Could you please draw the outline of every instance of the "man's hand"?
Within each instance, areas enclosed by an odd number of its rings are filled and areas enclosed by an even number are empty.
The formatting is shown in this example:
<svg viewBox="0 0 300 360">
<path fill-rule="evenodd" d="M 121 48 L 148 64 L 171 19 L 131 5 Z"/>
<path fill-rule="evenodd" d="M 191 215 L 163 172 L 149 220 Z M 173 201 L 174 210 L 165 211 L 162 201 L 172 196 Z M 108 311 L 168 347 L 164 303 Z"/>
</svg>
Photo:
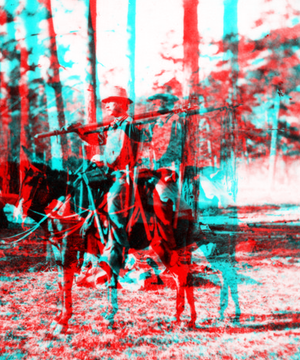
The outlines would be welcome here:
<svg viewBox="0 0 300 360">
<path fill-rule="evenodd" d="M 97 163 L 101 162 L 105 159 L 104 158 L 102 155 L 96 154 L 98 155 L 94 155 L 91 160 L 92 162 Z"/>
<path fill-rule="evenodd" d="M 106 165 L 105 162 L 105 157 L 102 155 L 96 154 L 98 155 L 94 155 L 91 160 L 91 162 L 95 163 L 98 167 L 101 167 Z"/>
<path fill-rule="evenodd" d="M 80 131 L 80 127 L 84 126 L 83 125 L 83 123 L 79 122 L 75 122 L 77 123 L 71 123 L 73 124 L 63 126 L 61 129 L 62 130 L 69 131 L 73 131 L 77 133 L 81 132 Z"/>
<path fill-rule="evenodd" d="M 71 131 L 79 135 L 80 138 L 88 144 L 90 145 L 89 142 L 89 138 L 87 134 L 85 134 L 85 130 L 82 128 L 84 125 L 83 123 L 79 121 L 80 122 L 73 123 L 69 125 L 64 126 L 60 129 L 62 130 Z"/>
</svg>

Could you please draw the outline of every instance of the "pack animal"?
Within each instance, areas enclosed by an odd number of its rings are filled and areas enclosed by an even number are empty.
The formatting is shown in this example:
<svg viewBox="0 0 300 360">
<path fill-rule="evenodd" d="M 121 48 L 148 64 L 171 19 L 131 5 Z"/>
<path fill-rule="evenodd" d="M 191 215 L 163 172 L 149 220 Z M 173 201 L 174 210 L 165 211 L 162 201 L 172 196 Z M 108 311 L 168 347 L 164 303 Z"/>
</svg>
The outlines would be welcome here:
<svg viewBox="0 0 300 360">
<path fill-rule="evenodd" d="M 60 307 L 56 317 L 51 323 L 51 327 L 55 335 L 65 332 L 68 327 L 68 322 L 72 315 L 73 310 L 72 301 L 72 287 L 75 273 L 78 268 L 78 252 L 83 253 L 85 249 L 85 240 L 80 230 L 85 222 L 85 216 L 73 206 L 74 199 L 68 173 L 54 170 L 44 164 L 42 168 L 35 164 L 31 164 L 23 182 L 21 192 L 21 200 L 19 206 L 22 210 L 24 219 L 27 215 L 38 221 L 43 218 L 47 218 L 43 224 L 54 253 L 56 265 L 59 273 L 58 282 L 60 297 Z M 185 306 L 185 295 L 190 306 L 191 314 L 190 326 L 195 326 L 197 316 L 194 302 L 193 285 L 190 272 L 190 256 L 184 256 L 183 263 L 179 262 L 174 266 L 168 268 L 176 283 L 177 296 L 176 301 L 176 318 L 178 323 Z M 191 220 L 183 217 L 178 219 L 178 226 L 175 234 L 177 243 L 184 253 L 188 249 L 188 245 L 195 241 L 199 247 L 207 242 Z M 132 223 L 129 239 L 131 248 L 139 250 L 146 248 L 151 244 L 145 233 L 144 220 L 140 213 L 134 212 L 135 219 Z M 107 289 L 108 301 L 108 314 L 114 314 L 118 311 L 117 290 L 118 278 L 115 278 L 112 286 Z M 145 203 L 145 199 L 142 199 L 146 210 L 147 220 L 153 219 L 153 211 L 151 214 L 151 204 Z M 145 180 L 143 176 L 137 184 L 141 188 L 145 186 Z M 227 305 L 226 300 L 221 303 L 221 317 Z M 230 268 L 228 264 L 226 272 L 230 274 Z M 161 258 L 162 263 L 166 264 L 165 259 Z M 83 210 L 87 215 L 89 210 Z"/>
<path fill-rule="evenodd" d="M 28 170 L 22 185 L 19 207 L 22 211 L 23 218 L 30 216 L 39 222 L 43 217 L 47 217 L 43 225 L 54 253 L 56 265 L 59 273 L 58 280 L 60 295 L 60 310 L 51 325 L 54 334 L 58 334 L 67 330 L 68 322 L 72 315 L 72 286 L 75 272 L 78 267 L 78 252 L 85 252 L 85 240 L 80 231 L 85 221 L 84 217 L 74 211 L 73 200 L 67 174 L 43 166 L 43 170 L 33 163 Z M 191 326 L 195 325 L 196 315 L 193 292 L 193 286 L 188 285 L 187 280 L 189 271 L 187 266 L 178 264 L 169 270 L 173 276 L 177 287 L 176 318 L 180 322 L 180 316 L 184 309 L 185 293 L 191 310 Z M 149 241 L 145 233 L 143 221 L 135 211 L 130 236 L 131 248 L 139 250 L 149 246 Z M 188 229 L 188 219 L 182 219 L 182 225 L 178 226 L 177 237 L 184 250 Z M 114 314 L 117 310 L 117 279 L 115 279 L 115 286 L 109 289 L 109 307 Z M 161 259 L 164 264 L 166 261 Z"/>
</svg>

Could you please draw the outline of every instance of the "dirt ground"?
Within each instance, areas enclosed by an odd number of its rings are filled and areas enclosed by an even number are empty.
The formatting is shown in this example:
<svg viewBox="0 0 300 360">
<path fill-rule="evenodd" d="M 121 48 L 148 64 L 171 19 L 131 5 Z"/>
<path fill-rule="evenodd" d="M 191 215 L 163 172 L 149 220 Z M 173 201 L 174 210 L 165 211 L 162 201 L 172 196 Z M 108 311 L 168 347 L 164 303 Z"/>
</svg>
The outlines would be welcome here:
<svg viewBox="0 0 300 360">
<path fill-rule="evenodd" d="M 116 328 L 108 331 L 101 323 L 107 305 L 106 290 L 73 286 L 74 313 L 67 334 L 54 338 L 48 330 L 55 313 L 58 299 L 57 286 L 57 272 L 52 268 L 45 268 L 44 246 L 38 245 L 39 233 L 28 242 L 15 249 L 3 252 L 0 261 L 1 270 L 0 285 L 1 302 L 0 313 L 0 359 L 300 359 L 300 293 L 298 288 L 300 277 L 299 227 L 284 226 L 270 228 L 254 227 L 237 235 L 236 252 L 239 297 L 242 313 L 240 324 L 233 323 L 234 306 L 231 297 L 224 322 L 218 322 L 220 286 L 220 277 L 218 273 L 211 271 L 209 263 L 197 252 L 193 258 L 194 289 L 198 317 L 195 329 L 188 329 L 189 309 L 187 304 L 181 326 L 175 325 L 175 290 L 173 281 L 167 272 L 162 275 L 164 284 L 146 287 L 142 290 L 134 291 L 119 289 L 119 311 L 116 316 Z M 1 232 L 1 237 L 11 235 L 17 231 Z"/>
</svg>

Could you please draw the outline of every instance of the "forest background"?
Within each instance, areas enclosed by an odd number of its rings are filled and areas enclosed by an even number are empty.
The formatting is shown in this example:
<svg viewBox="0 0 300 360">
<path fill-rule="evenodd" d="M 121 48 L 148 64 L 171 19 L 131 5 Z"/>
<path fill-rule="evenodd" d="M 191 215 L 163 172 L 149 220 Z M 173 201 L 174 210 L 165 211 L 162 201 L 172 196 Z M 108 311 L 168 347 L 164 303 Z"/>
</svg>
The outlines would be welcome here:
<svg viewBox="0 0 300 360">
<path fill-rule="evenodd" d="M 189 104 L 199 105 L 203 108 L 242 104 L 233 112 L 220 111 L 185 118 L 186 130 L 184 167 L 223 169 L 234 183 L 237 204 L 297 204 L 300 199 L 298 184 L 300 172 L 300 124 L 299 120 L 300 102 L 300 21 L 300 3 L 295 0 L 209 0 L 151 0 L 112 0 L 2 0 L 0 12 L 0 123 L 0 168 L 1 190 L 3 194 L 18 193 L 22 176 L 22 162 L 26 161 L 22 147 L 29 149 L 33 158 L 48 162 L 56 169 L 71 168 L 87 151 L 75 134 L 44 139 L 34 139 L 34 135 L 80 121 L 87 124 L 102 121 L 101 101 L 112 84 L 126 88 L 134 104 L 130 109 L 131 114 L 149 111 L 147 97 L 156 93 L 168 92 L 180 97 L 176 107 Z M 143 147 L 140 152 L 141 163 L 146 162 L 149 148 Z"/>
</svg>

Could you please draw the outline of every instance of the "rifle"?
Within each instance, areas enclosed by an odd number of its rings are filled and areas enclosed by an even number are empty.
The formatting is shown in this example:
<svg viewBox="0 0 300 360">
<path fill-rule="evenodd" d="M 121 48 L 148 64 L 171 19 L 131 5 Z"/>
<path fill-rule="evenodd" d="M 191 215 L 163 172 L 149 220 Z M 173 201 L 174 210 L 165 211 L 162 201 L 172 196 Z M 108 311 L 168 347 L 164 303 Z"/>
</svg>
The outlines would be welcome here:
<svg viewBox="0 0 300 360">
<path fill-rule="evenodd" d="M 217 108 L 211 107 L 207 108 L 193 107 L 189 106 L 183 107 L 177 109 L 169 110 L 168 109 L 155 112 L 154 111 L 150 112 L 133 115 L 133 123 L 137 125 L 147 124 L 151 123 L 156 122 L 158 117 L 162 115 L 171 114 L 186 113 L 186 116 L 199 115 L 203 115 L 207 113 L 215 111 L 232 110 L 242 105 L 243 104 L 238 104 L 234 106 L 225 106 Z M 66 130 L 56 130 L 48 132 L 36 134 L 34 137 L 36 139 L 62 135 L 75 132 L 76 134 L 77 130 L 84 130 L 84 133 L 87 134 L 98 132 L 101 128 L 104 131 L 109 131 L 111 122 L 107 123 L 100 123 L 78 126 L 78 127 Z"/>
</svg>

